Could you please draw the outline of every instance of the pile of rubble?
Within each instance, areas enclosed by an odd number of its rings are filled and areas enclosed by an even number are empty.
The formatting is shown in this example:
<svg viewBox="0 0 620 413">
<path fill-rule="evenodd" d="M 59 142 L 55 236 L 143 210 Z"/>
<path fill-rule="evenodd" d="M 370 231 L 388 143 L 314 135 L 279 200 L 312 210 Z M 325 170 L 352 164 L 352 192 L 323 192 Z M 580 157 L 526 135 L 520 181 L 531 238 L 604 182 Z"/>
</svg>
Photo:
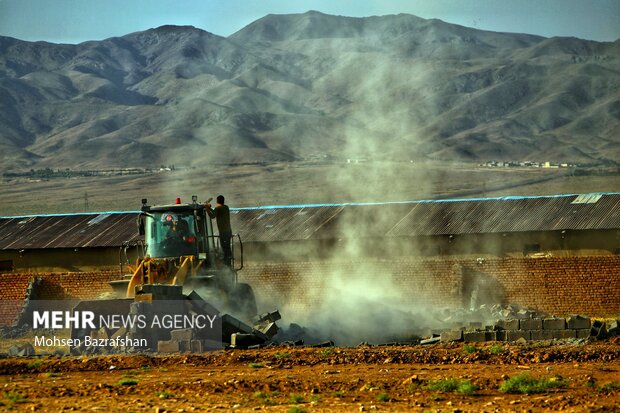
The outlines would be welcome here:
<svg viewBox="0 0 620 413">
<path fill-rule="evenodd" d="M 128 303 L 128 314 L 135 320 L 157 320 L 172 319 L 193 320 L 202 318 L 211 328 L 192 327 L 184 328 L 173 328 L 159 324 L 155 326 L 151 323 L 133 323 L 129 328 L 123 327 L 113 330 L 106 328 L 90 331 L 81 331 L 82 336 L 88 335 L 94 341 L 129 343 L 145 343 L 140 345 L 132 344 L 113 346 L 84 346 L 72 348 L 72 354 L 80 354 L 157 351 L 162 353 L 199 352 L 227 347 L 244 348 L 259 346 L 267 342 L 279 332 L 276 323 L 281 317 L 278 310 L 256 317 L 250 325 L 229 314 L 223 314 L 193 291 L 188 295 L 183 295 L 181 286 L 174 286 L 154 284 L 141 286 L 132 302 Z M 123 314 L 123 309 L 117 308 L 117 314 Z M 87 309 L 91 303 L 83 302 Z M 81 338 L 74 333 L 71 338 Z"/>
<path fill-rule="evenodd" d="M 606 323 L 598 320 L 593 321 L 588 317 L 580 315 L 572 315 L 568 318 L 554 317 L 547 314 L 526 309 L 513 305 L 504 306 L 498 305 L 482 305 L 478 308 L 470 310 L 444 310 L 443 315 L 447 317 L 442 319 L 444 325 L 449 325 L 449 329 L 434 330 L 427 334 L 428 338 L 421 340 L 421 344 L 462 341 L 466 342 L 543 340 L 564 339 L 585 339 L 592 337 L 600 339 L 620 334 L 619 321 L 613 320 Z"/>
</svg>

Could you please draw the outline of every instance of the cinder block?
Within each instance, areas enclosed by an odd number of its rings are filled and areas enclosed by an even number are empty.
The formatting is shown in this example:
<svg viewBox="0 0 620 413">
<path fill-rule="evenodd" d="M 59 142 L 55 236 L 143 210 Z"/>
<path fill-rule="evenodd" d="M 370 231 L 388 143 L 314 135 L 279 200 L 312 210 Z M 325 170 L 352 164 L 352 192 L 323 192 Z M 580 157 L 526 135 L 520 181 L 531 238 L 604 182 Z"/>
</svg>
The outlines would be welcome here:
<svg viewBox="0 0 620 413">
<path fill-rule="evenodd" d="M 506 336 L 507 331 L 503 330 L 500 330 L 495 332 L 496 334 L 496 341 L 506 341 Z"/>
<path fill-rule="evenodd" d="M 451 330 L 449 331 L 443 331 L 440 336 L 441 342 L 446 342 L 459 341 L 463 340 L 463 331 L 459 330 Z"/>
<path fill-rule="evenodd" d="M 246 347 L 257 344 L 261 344 L 264 340 L 261 340 L 253 334 L 233 333 L 231 336 L 231 347 Z"/>
<path fill-rule="evenodd" d="M 542 328 L 542 319 L 538 318 L 532 318 L 530 319 L 521 319 L 519 320 L 519 324 L 520 330 L 541 330 Z"/>
<path fill-rule="evenodd" d="M 590 329 L 591 327 L 591 321 L 589 317 L 585 317 L 580 315 L 573 315 L 568 318 L 567 323 L 567 328 L 570 329 L 576 329 L 574 330 L 583 329 Z"/>
<path fill-rule="evenodd" d="M 545 318 L 547 319 L 543 319 L 543 329 L 546 330 L 562 330 L 566 329 L 566 320 L 563 318 Z"/>
<path fill-rule="evenodd" d="M 550 340 L 554 338 L 552 330 L 531 330 L 530 333 L 530 339 L 533 340 Z"/>
<path fill-rule="evenodd" d="M 178 330 L 173 330 L 170 332 L 171 338 L 171 340 L 186 341 L 191 341 L 193 337 L 193 330 L 191 329 L 176 329 Z"/>
<path fill-rule="evenodd" d="M 586 338 L 590 337 L 590 331 L 592 331 L 588 328 L 589 329 L 579 329 L 575 330 L 576 332 L 576 338 Z"/>
<path fill-rule="evenodd" d="M 194 353 L 201 353 L 204 351 L 203 348 L 203 342 L 200 340 L 191 340 L 190 346 L 191 348 L 191 352 Z"/>
<path fill-rule="evenodd" d="M 191 341 L 189 340 L 181 340 L 183 341 L 178 341 L 179 347 L 179 351 L 184 352 L 190 352 L 191 350 Z"/>
<path fill-rule="evenodd" d="M 498 320 L 496 324 L 496 325 L 499 329 L 506 330 L 518 330 L 519 328 L 519 320 L 517 319 L 507 319 L 503 320 Z"/>
<path fill-rule="evenodd" d="M 521 338 L 525 339 L 526 340 L 530 340 L 530 332 L 528 331 L 516 330 L 507 330 L 506 333 L 506 341 L 515 341 Z"/>
<path fill-rule="evenodd" d="M 464 332 L 463 334 L 463 338 L 465 342 L 482 342 L 486 341 L 485 332 L 483 331 L 479 331 L 481 332 Z"/>
<path fill-rule="evenodd" d="M 485 331 L 485 340 L 488 341 L 497 341 L 497 332 L 495 331 Z"/>
<path fill-rule="evenodd" d="M 175 340 L 169 340 L 167 341 L 158 341 L 158 352 L 165 353 L 175 353 L 180 351 L 179 344 L 179 342 Z"/>
<path fill-rule="evenodd" d="M 566 330 L 557 330 L 553 331 L 554 338 L 559 339 L 567 339 L 576 338 L 576 331 L 574 330 L 568 330 L 564 329 Z"/>
</svg>

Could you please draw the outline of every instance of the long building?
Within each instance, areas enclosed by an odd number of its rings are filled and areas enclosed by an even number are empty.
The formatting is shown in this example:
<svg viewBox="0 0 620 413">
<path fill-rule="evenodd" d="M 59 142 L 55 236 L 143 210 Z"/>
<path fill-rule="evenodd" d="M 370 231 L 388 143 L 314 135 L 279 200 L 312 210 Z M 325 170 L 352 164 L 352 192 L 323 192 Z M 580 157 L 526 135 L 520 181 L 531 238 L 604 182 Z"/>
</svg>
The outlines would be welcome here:
<svg viewBox="0 0 620 413">
<path fill-rule="evenodd" d="M 391 203 L 291 205 L 232 209 L 231 219 L 234 232 L 239 233 L 244 244 L 245 258 L 248 262 L 272 261 L 322 260 L 362 254 L 367 257 L 386 258 L 418 256 L 431 257 L 497 257 L 611 255 L 620 253 L 620 193 L 598 193 L 594 194 L 567 194 L 552 196 L 514 197 L 396 202 Z M 136 229 L 137 211 L 115 212 L 0 217 L 0 272 L 25 272 L 74 271 L 117 268 L 120 262 L 135 262 L 136 246 L 143 242 Z"/>
<path fill-rule="evenodd" d="M 240 280 L 251 283 L 257 293 L 259 312 L 282 307 L 292 318 L 315 311 L 325 312 L 325 298 L 329 297 L 336 302 L 367 301 L 369 296 L 397 297 L 414 308 L 433 306 L 469 307 L 472 303 L 511 303 L 557 315 L 581 313 L 592 316 L 615 317 L 620 316 L 620 192 L 547 196 L 464 199 L 358 204 L 292 205 L 232 209 L 231 219 L 234 232 L 239 233 L 243 241 L 245 266 L 239 275 Z M 110 290 L 108 282 L 129 272 L 126 263 L 134 263 L 143 240 L 138 235 L 136 223 L 139 211 L 99 213 L 0 217 L 0 326 L 17 323 L 23 303 L 31 299 L 92 299 Z M 384 302 L 373 303 L 379 311 Z"/>
</svg>

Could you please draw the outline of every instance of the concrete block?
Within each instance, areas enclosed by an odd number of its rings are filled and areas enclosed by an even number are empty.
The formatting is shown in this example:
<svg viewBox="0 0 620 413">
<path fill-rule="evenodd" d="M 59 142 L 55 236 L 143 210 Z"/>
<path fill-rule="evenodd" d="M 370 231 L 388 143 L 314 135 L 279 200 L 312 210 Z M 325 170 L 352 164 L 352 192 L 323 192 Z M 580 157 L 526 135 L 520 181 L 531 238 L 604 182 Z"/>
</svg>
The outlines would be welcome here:
<svg viewBox="0 0 620 413">
<path fill-rule="evenodd" d="M 254 318 L 254 323 L 257 324 L 261 323 L 265 321 L 271 322 L 275 322 L 281 319 L 281 316 L 278 310 L 277 310 L 270 312 L 259 315 Z"/>
<path fill-rule="evenodd" d="M 566 320 L 563 318 L 547 318 L 543 319 L 543 329 L 546 330 L 562 330 L 566 329 Z"/>
<path fill-rule="evenodd" d="M 463 340 L 466 342 L 482 342 L 486 341 L 485 332 L 483 331 L 475 331 L 473 332 L 464 332 L 463 335 Z"/>
<path fill-rule="evenodd" d="M 520 339 L 530 340 L 530 332 L 528 331 L 516 330 L 507 330 L 506 333 L 506 341 L 516 341 Z"/>
<path fill-rule="evenodd" d="M 590 332 L 592 331 L 588 328 L 589 329 L 579 329 L 575 330 L 576 332 L 576 338 L 586 338 L 590 337 Z"/>
<path fill-rule="evenodd" d="M 463 340 L 463 331 L 459 330 L 450 330 L 448 331 L 443 331 L 440 336 L 441 342 L 446 342 L 459 341 Z"/>
<path fill-rule="evenodd" d="M 612 320 L 606 323 L 606 327 L 609 335 L 612 336 L 620 335 L 620 321 L 618 320 Z"/>
<path fill-rule="evenodd" d="M 114 339 L 121 337 L 124 337 L 127 333 L 127 328 L 125 327 L 121 327 L 113 334 L 111 338 Z"/>
<path fill-rule="evenodd" d="M 496 326 L 503 330 L 518 330 L 519 328 L 519 320 L 517 319 L 506 319 L 504 320 L 498 320 L 496 324 Z"/>
<path fill-rule="evenodd" d="M 568 318 L 567 323 L 567 328 L 570 329 L 590 329 L 591 327 L 591 321 L 589 317 L 585 317 L 580 315 L 572 315 Z"/>
<path fill-rule="evenodd" d="M 519 329 L 522 330 L 542 330 L 542 319 L 538 318 L 531 318 L 527 319 L 520 319 L 519 322 Z"/>
<path fill-rule="evenodd" d="M 598 320 L 596 320 L 592 323 L 591 332 L 591 336 L 593 336 L 597 338 L 598 339 L 603 339 L 608 337 L 607 331 L 606 324 Z"/>
<path fill-rule="evenodd" d="M 576 331 L 574 330 L 568 330 L 564 329 L 566 330 L 557 330 L 553 331 L 554 338 L 559 339 L 572 339 L 576 338 Z"/>
<path fill-rule="evenodd" d="M 275 322 L 272 322 L 265 325 L 258 329 L 262 333 L 266 336 L 270 338 L 274 336 L 278 333 L 279 329 Z"/>
<path fill-rule="evenodd" d="M 34 348 L 30 343 L 26 343 L 26 344 L 19 346 L 11 346 L 8 351 L 9 356 L 14 357 L 26 357 L 33 356 L 37 353 L 36 352 Z"/>
<path fill-rule="evenodd" d="M 171 340 L 184 341 L 191 341 L 193 338 L 193 330 L 191 329 L 176 329 L 178 330 L 173 330 L 170 332 L 171 338 Z"/>
<path fill-rule="evenodd" d="M 193 353 L 201 353 L 205 350 L 203 348 L 203 344 L 202 340 L 191 340 L 190 345 L 190 351 Z"/>
<path fill-rule="evenodd" d="M 233 333 L 231 336 L 231 347 L 246 347 L 254 345 L 263 343 L 264 341 L 253 334 Z"/>
<path fill-rule="evenodd" d="M 497 332 L 495 331 L 485 331 L 485 340 L 488 341 L 497 341 Z"/>
<path fill-rule="evenodd" d="M 496 337 L 496 341 L 506 341 L 507 331 L 505 330 L 498 330 L 500 331 L 495 331 Z"/>
<path fill-rule="evenodd" d="M 531 330 L 530 333 L 530 339 L 533 340 L 550 340 L 554 338 L 552 330 Z"/>
<path fill-rule="evenodd" d="M 182 352 L 190 352 L 191 350 L 191 341 L 189 340 L 175 340 L 178 341 L 179 347 L 179 351 Z"/>
<path fill-rule="evenodd" d="M 168 340 L 166 341 L 158 341 L 158 352 L 163 353 L 175 353 L 180 351 L 179 344 L 179 342 L 175 340 Z"/>
</svg>

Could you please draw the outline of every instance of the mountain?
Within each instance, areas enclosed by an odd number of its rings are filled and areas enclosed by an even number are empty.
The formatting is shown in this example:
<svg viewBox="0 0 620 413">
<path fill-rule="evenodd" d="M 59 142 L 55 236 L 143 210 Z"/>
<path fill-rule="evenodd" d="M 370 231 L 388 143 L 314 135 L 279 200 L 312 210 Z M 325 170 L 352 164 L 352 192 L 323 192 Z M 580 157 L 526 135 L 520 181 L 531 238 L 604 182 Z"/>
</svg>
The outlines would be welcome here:
<svg viewBox="0 0 620 413">
<path fill-rule="evenodd" d="M 226 38 L 189 26 L 166 26 L 99 41 L 91 41 L 75 45 L 28 42 L 0 36 L 0 169 L 142 167 L 170 164 L 189 166 L 305 159 L 319 156 L 408 159 L 483 160 L 489 159 L 594 162 L 603 159 L 620 160 L 620 42 L 596 42 L 573 38 L 548 38 L 523 34 L 489 32 L 403 14 L 360 18 L 327 15 L 313 11 L 302 14 L 265 16 Z"/>
</svg>

